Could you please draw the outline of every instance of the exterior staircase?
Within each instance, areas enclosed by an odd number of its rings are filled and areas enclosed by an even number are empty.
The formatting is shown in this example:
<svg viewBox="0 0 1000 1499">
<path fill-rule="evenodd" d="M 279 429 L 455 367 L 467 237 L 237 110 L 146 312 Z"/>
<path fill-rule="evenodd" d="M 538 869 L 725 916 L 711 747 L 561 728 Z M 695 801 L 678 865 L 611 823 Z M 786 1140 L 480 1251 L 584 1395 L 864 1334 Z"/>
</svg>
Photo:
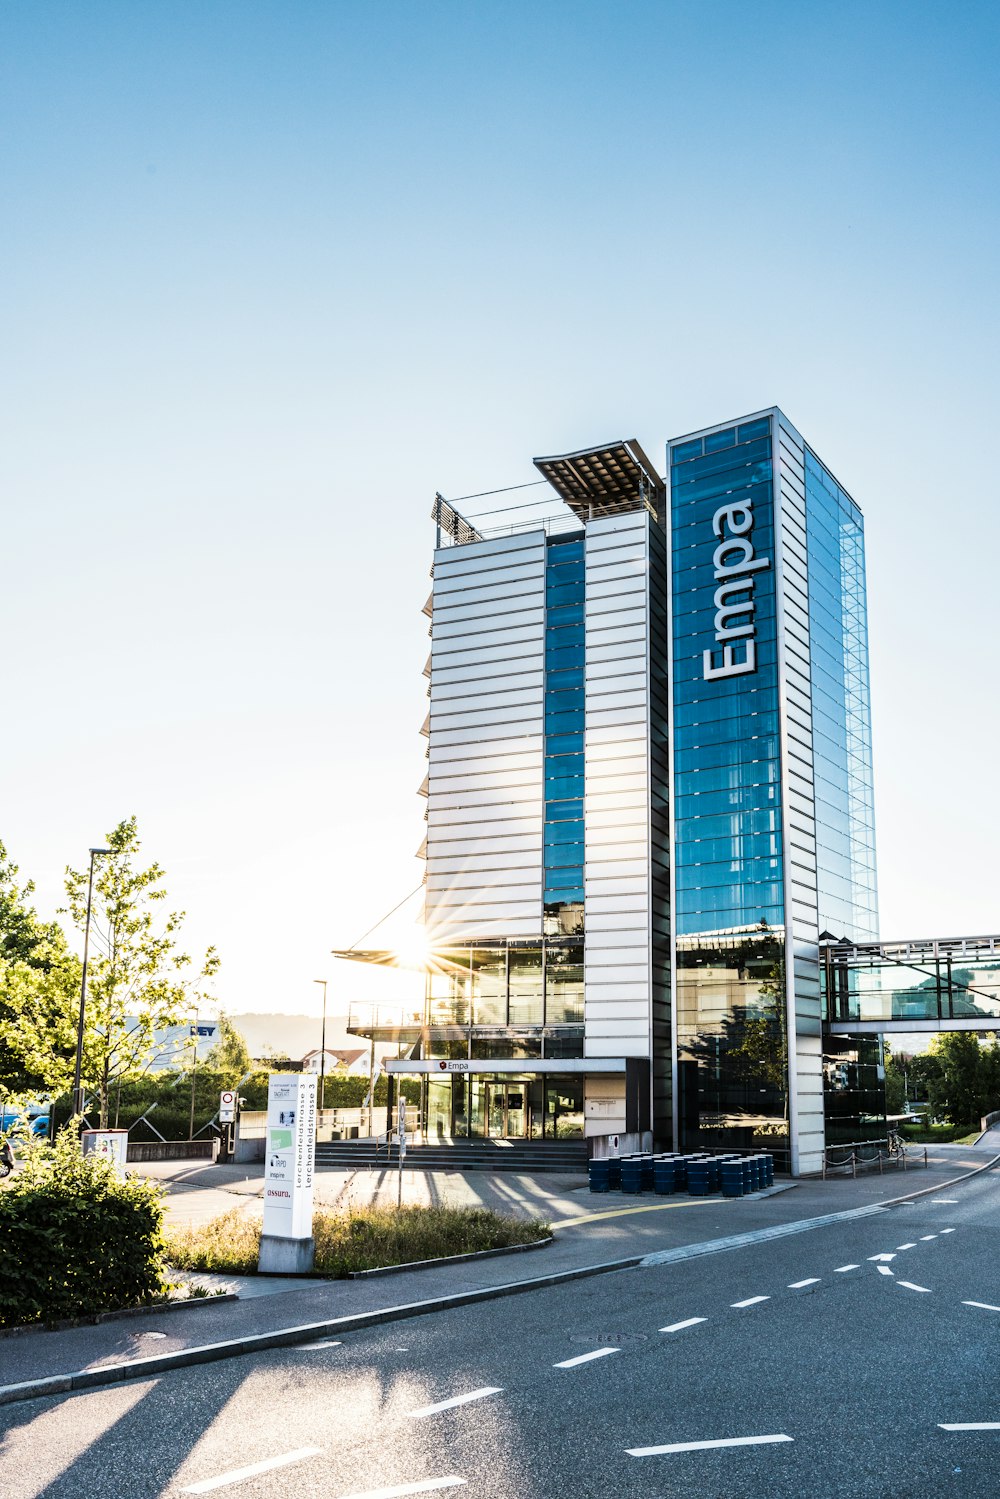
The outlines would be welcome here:
<svg viewBox="0 0 1000 1499">
<path fill-rule="evenodd" d="M 407 1146 L 404 1161 L 405 1169 L 587 1174 L 588 1150 L 585 1140 L 545 1141 L 462 1139 L 444 1139 L 425 1144 L 413 1142 Z M 317 1167 L 348 1169 L 368 1167 L 397 1168 L 398 1160 L 395 1142 L 389 1149 L 371 1140 L 318 1142 L 314 1153 Z"/>
</svg>

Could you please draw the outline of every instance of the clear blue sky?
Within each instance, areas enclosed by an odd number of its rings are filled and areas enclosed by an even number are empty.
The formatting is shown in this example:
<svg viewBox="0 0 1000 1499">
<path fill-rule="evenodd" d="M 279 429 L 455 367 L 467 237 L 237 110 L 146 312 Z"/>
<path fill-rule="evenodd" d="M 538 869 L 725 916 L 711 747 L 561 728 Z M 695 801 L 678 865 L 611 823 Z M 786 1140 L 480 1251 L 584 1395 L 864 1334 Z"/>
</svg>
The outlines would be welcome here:
<svg viewBox="0 0 1000 1499">
<path fill-rule="evenodd" d="M 218 991 L 229 1009 L 310 1009 L 325 972 L 338 1009 L 366 978 L 327 960 L 419 882 L 426 630 L 431 498 L 532 480 L 531 456 L 634 435 L 662 465 L 666 437 L 777 402 L 862 505 L 867 522 L 882 933 L 887 937 L 998 930 L 997 488 L 998 9 L 988 4 L 856 3 L 352 3 L 9 0 L 0 13 L 4 657 L 3 838 L 53 908 L 63 868 L 133 810 L 197 942 L 216 941 L 225 960 Z"/>
</svg>

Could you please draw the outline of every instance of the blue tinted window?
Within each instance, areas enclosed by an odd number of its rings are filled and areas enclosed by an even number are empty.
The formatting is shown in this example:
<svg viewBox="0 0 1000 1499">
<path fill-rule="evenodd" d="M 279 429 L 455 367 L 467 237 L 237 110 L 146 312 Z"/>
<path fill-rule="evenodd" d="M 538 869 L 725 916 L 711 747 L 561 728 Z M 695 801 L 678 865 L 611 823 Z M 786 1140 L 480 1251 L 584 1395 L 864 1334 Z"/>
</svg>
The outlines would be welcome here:
<svg viewBox="0 0 1000 1499">
<path fill-rule="evenodd" d="M 731 447 L 736 443 L 736 428 L 729 428 L 722 431 L 707 435 L 704 440 L 705 453 L 707 454 Z"/>
<path fill-rule="evenodd" d="M 545 659 L 547 669 L 558 670 L 565 668 L 584 667 L 584 648 L 582 640 L 580 644 L 563 648 L 547 645 Z"/>
<path fill-rule="evenodd" d="M 561 819 L 576 821 L 583 819 L 583 802 L 582 797 L 559 800 L 547 800 L 545 804 L 545 817 L 546 823 L 554 823 Z M 548 782 L 546 788 L 548 792 Z"/>
<path fill-rule="evenodd" d="M 738 430 L 738 439 L 741 444 L 757 438 L 770 436 L 770 417 L 764 417 L 752 422 L 741 425 Z"/>
<path fill-rule="evenodd" d="M 584 856 L 584 845 L 580 841 L 566 845 L 546 845 L 544 853 L 544 863 L 546 870 L 564 866 L 576 868 L 582 867 Z M 579 827 L 582 834 L 582 823 Z"/>
</svg>

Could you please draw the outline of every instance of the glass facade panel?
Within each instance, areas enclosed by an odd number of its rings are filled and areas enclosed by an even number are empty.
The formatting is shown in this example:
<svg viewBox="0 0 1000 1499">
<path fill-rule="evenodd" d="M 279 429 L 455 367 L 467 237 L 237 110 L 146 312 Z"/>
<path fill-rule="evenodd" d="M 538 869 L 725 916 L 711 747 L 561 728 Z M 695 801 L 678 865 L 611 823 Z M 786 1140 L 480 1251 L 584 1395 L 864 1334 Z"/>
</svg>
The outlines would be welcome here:
<svg viewBox="0 0 1000 1499">
<path fill-rule="evenodd" d="M 765 1146 L 781 1155 L 789 1148 L 782 849 L 781 844 L 776 599 L 770 420 L 764 419 L 673 448 L 671 474 L 675 864 L 677 967 L 675 1006 L 679 1059 L 681 1147 Z M 725 671 L 749 660 L 748 641 L 753 642 L 753 670 Z"/>
<path fill-rule="evenodd" d="M 572 922 L 582 929 L 583 900 L 584 778 L 583 734 L 585 718 L 585 695 L 583 686 L 585 582 L 584 540 L 579 537 L 550 537 L 546 550 L 545 695 L 544 890 L 544 928 L 550 932 L 567 929 L 569 907 L 576 907 Z"/>
<path fill-rule="evenodd" d="M 877 936 L 877 888 L 871 756 L 871 737 L 863 518 L 855 504 L 808 449 L 806 453 L 806 514 L 809 555 L 809 629 L 814 670 L 812 714 L 817 806 L 817 878 L 820 929 L 863 943 Z"/>
</svg>

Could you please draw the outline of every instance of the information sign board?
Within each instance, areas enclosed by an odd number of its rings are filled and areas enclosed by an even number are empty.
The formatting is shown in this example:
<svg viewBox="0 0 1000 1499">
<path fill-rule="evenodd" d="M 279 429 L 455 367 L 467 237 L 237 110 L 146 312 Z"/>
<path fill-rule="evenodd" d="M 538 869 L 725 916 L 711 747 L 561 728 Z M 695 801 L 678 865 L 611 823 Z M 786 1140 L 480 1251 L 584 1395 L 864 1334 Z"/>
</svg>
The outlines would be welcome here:
<svg viewBox="0 0 1000 1499">
<path fill-rule="evenodd" d="M 111 1161 L 120 1175 L 124 1176 L 126 1171 L 128 1138 L 128 1131 L 124 1129 L 112 1129 L 110 1130 L 84 1130 L 81 1134 L 82 1150 L 85 1155 L 92 1154 Z"/>
<path fill-rule="evenodd" d="M 312 1230 L 317 1093 L 317 1077 L 313 1074 L 303 1073 L 287 1074 L 273 1073 L 269 1079 L 265 1166 L 263 1235 L 284 1238 L 311 1239 Z"/>
</svg>

